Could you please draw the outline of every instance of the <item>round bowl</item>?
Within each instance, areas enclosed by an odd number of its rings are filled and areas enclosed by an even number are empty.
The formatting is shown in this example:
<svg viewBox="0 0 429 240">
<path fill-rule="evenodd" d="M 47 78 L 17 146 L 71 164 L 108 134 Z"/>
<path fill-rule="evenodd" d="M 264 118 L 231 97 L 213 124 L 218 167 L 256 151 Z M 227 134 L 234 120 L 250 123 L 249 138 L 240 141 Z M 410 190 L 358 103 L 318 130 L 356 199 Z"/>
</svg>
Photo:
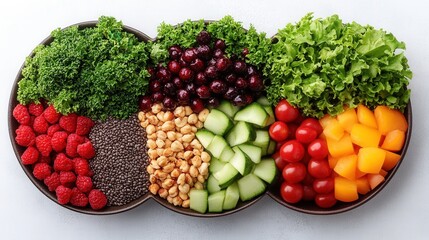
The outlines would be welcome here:
<svg viewBox="0 0 429 240">
<path fill-rule="evenodd" d="M 285 202 L 282 198 L 280 194 L 280 176 L 277 182 L 270 187 L 267 193 L 270 197 L 282 205 L 293 210 L 309 214 L 318 215 L 327 215 L 336 214 L 348 211 L 356 208 L 364 204 L 381 192 L 393 177 L 397 171 L 403 161 L 405 157 L 406 152 L 408 148 L 411 136 L 412 130 L 412 112 L 411 101 L 407 106 L 405 110 L 405 116 L 407 120 L 408 124 L 408 128 L 404 145 L 400 153 L 401 157 L 398 163 L 393 169 L 389 171 L 385 178 L 385 181 L 380 184 L 374 189 L 364 195 L 360 195 L 358 200 L 349 203 L 337 201 L 337 204 L 330 208 L 326 209 L 318 207 L 313 201 L 301 201 L 296 204 L 292 204 Z"/>
</svg>

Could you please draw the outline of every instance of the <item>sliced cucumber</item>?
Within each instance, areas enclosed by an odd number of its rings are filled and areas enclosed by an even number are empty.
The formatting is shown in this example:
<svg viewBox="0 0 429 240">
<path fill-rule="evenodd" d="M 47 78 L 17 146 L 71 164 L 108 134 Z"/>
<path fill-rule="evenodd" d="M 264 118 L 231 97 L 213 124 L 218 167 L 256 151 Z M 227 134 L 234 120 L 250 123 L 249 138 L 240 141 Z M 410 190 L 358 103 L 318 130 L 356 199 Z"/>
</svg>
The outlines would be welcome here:
<svg viewBox="0 0 429 240">
<path fill-rule="evenodd" d="M 234 152 L 231 147 L 227 145 L 222 152 L 220 158 L 219 156 L 219 160 L 222 162 L 226 162 L 225 163 L 230 161 L 230 159 L 234 156 Z"/>
<path fill-rule="evenodd" d="M 254 128 L 248 123 L 243 121 L 239 121 L 229 132 L 226 137 L 226 139 L 228 143 L 231 147 L 254 140 L 256 136 Z"/>
<path fill-rule="evenodd" d="M 276 144 L 277 144 L 274 140 L 270 140 L 269 144 L 267 148 L 267 152 L 266 155 L 270 155 L 274 153 L 276 148 Z"/>
<path fill-rule="evenodd" d="M 214 173 L 213 175 L 218 181 L 219 186 L 223 189 L 227 187 L 235 181 L 240 175 L 240 174 L 230 163 L 226 163 L 223 168 L 219 171 Z"/>
<path fill-rule="evenodd" d="M 260 127 L 264 127 L 269 116 L 262 106 L 259 103 L 255 102 L 245 107 L 239 111 L 235 114 L 234 119 L 236 121 L 243 121 L 254 124 Z"/>
<path fill-rule="evenodd" d="M 268 146 L 270 142 L 270 139 L 268 131 L 264 130 L 256 130 L 256 136 L 255 140 L 250 144 L 252 144 L 261 148 L 262 152 L 262 156 L 266 155 L 267 153 Z"/>
<path fill-rule="evenodd" d="M 210 113 L 208 115 L 205 122 L 204 123 L 204 127 L 208 130 L 217 135 L 221 136 L 225 133 L 230 129 L 232 128 L 233 124 L 229 117 L 227 115 L 220 111 L 215 109 L 212 109 Z"/>
<path fill-rule="evenodd" d="M 210 194 L 220 191 L 221 189 L 218 183 L 218 181 L 212 174 L 210 175 L 209 176 L 207 180 L 207 190 Z"/>
<path fill-rule="evenodd" d="M 190 202 L 190 209 L 194 210 L 201 213 L 205 213 L 207 211 L 208 203 L 208 193 L 206 190 L 192 189 L 191 189 L 189 194 Z"/>
<path fill-rule="evenodd" d="M 249 173 L 251 171 L 254 164 L 252 160 L 237 147 L 233 147 L 233 149 L 235 153 L 233 157 L 230 161 L 230 164 L 236 168 L 241 175 L 245 175 Z"/>
<path fill-rule="evenodd" d="M 274 112 L 271 106 L 263 106 L 264 109 L 269 116 L 266 121 L 265 124 L 265 126 L 268 126 L 274 123 L 275 121 L 275 117 Z"/>
<path fill-rule="evenodd" d="M 271 104 L 268 99 L 264 96 L 259 97 L 256 101 L 258 103 L 262 105 L 263 106 L 271 106 Z"/>
<path fill-rule="evenodd" d="M 240 108 L 238 106 L 234 106 L 233 104 L 226 100 L 222 100 L 220 104 L 217 108 L 219 110 L 226 114 L 226 115 L 232 119 L 236 113 Z"/>
<path fill-rule="evenodd" d="M 222 212 L 225 195 L 225 190 L 221 190 L 223 191 L 219 191 L 208 196 L 208 211 L 211 212 Z"/>
<path fill-rule="evenodd" d="M 262 180 L 254 174 L 251 173 L 247 175 L 238 180 L 237 182 L 239 189 L 240 198 L 242 201 L 246 201 L 252 199 L 257 196 L 258 196 L 264 192 L 266 188 L 266 186 L 263 180 Z"/>
<path fill-rule="evenodd" d="M 223 151 L 226 147 L 229 147 L 227 143 L 224 138 L 218 135 L 215 135 L 212 140 L 210 144 L 208 145 L 206 149 L 210 152 L 212 156 L 219 159 Z"/>
<path fill-rule="evenodd" d="M 210 161 L 209 170 L 210 173 L 213 173 L 219 171 L 225 164 L 225 163 L 220 161 L 219 159 L 212 157 Z"/>
<path fill-rule="evenodd" d="M 225 197 L 223 205 L 223 209 L 226 210 L 230 210 L 235 208 L 238 202 L 239 198 L 239 190 L 237 182 L 235 182 L 229 186 L 228 187 L 225 192 Z"/>
<path fill-rule="evenodd" d="M 248 144 L 241 144 L 237 146 L 243 151 L 244 155 L 245 154 L 256 164 L 260 162 L 261 160 L 262 155 L 262 151 L 260 147 L 254 145 Z"/>
<path fill-rule="evenodd" d="M 207 148 L 208 146 L 211 142 L 215 135 L 211 132 L 205 129 L 201 129 L 197 131 L 196 136 L 197 138 L 200 142 L 204 148 Z"/>
<path fill-rule="evenodd" d="M 262 160 L 261 161 L 261 162 L 255 166 L 255 170 L 254 168 L 253 173 L 254 174 L 269 184 L 270 184 L 275 180 L 277 172 L 277 168 L 274 159 L 270 158 L 266 158 Z"/>
</svg>

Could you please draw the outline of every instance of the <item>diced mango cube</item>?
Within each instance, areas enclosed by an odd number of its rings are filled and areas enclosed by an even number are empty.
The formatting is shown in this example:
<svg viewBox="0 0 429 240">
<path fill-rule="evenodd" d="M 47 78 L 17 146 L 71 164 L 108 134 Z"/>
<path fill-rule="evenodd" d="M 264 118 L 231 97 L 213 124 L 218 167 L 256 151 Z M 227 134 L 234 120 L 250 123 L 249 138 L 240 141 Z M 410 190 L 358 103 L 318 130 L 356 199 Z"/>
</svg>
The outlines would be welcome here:
<svg viewBox="0 0 429 240">
<path fill-rule="evenodd" d="M 358 198 L 357 186 L 356 181 L 354 181 L 341 177 L 335 177 L 334 192 L 335 198 L 338 200 L 345 202 L 351 202 L 357 200 Z"/>
<path fill-rule="evenodd" d="M 337 119 L 342 128 L 349 133 L 350 133 L 353 125 L 358 122 L 358 120 L 355 109 L 354 108 L 350 108 L 337 115 Z"/>
<path fill-rule="evenodd" d="M 384 177 L 387 177 L 385 176 L 389 173 L 388 172 L 382 169 L 381 169 L 379 173 L 381 175 Z"/>
<path fill-rule="evenodd" d="M 351 136 L 352 143 L 353 143 L 362 147 L 377 147 L 379 144 L 381 136 L 380 132 L 376 129 L 366 126 L 362 124 L 354 124 L 352 128 L 350 136 Z"/>
<path fill-rule="evenodd" d="M 385 179 L 382 175 L 378 174 L 368 174 L 367 177 L 369 184 L 371 188 L 372 189 L 376 188 L 379 184 L 383 182 Z"/>
<path fill-rule="evenodd" d="M 385 135 L 389 132 L 395 130 L 400 130 L 404 132 L 406 132 L 408 127 L 408 124 L 405 117 L 400 111 L 392 109 L 386 106 L 379 106 L 375 108 L 374 112 L 375 118 L 377 122 L 378 128 L 381 134 Z"/>
<path fill-rule="evenodd" d="M 357 114 L 358 122 L 369 127 L 376 128 L 377 128 L 377 123 L 374 114 L 370 109 L 365 106 L 361 104 L 359 104 L 357 108 Z"/>
<path fill-rule="evenodd" d="M 331 169 L 334 169 L 337 163 L 338 160 L 339 159 L 332 156 L 329 154 L 328 157 L 328 162 Z"/>
<path fill-rule="evenodd" d="M 358 193 L 361 194 L 365 194 L 369 192 L 371 190 L 368 179 L 365 175 L 364 177 L 358 178 L 356 179 L 357 189 Z"/>
<path fill-rule="evenodd" d="M 362 172 L 367 173 L 371 173 L 375 174 L 379 173 L 383 165 L 385 158 L 386 154 L 384 150 L 374 147 L 364 147 L 359 150 L 358 157 L 358 165 L 357 163 L 358 169 Z"/>
<path fill-rule="evenodd" d="M 362 177 L 366 175 L 368 173 L 365 173 L 361 171 L 357 168 L 356 167 L 355 176 L 356 180 L 357 179 Z"/>
<path fill-rule="evenodd" d="M 319 120 L 320 123 L 323 129 L 327 127 L 327 126 L 331 124 L 332 121 L 337 121 L 336 118 L 328 114 L 327 114 Z"/>
<path fill-rule="evenodd" d="M 401 157 L 400 155 L 389 151 L 385 151 L 385 160 L 384 160 L 382 168 L 386 171 L 389 171 L 394 168 L 399 161 Z"/>
<path fill-rule="evenodd" d="M 346 132 L 342 138 L 338 141 L 332 140 L 334 139 L 328 138 L 326 139 L 329 153 L 332 157 L 336 158 L 352 154 L 354 153 L 354 150 L 350 135 Z"/>
<path fill-rule="evenodd" d="M 344 134 L 344 130 L 343 128 L 335 118 L 334 120 L 330 121 L 329 126 L 328 124 L 325 128 L 324 126 L 323 134 L 327 137 L 325 138 L 330 138 L 334 140 L 338 141 L 342 138 Z"/>
<path fill-rule="evenodd" d="M 400 130 L 395 130 L 388 132 L 381 146 L 382 149 L 393 151 L 400 151 L 402 148 L 404 144 L 405 140 L 405 132 L 404 132 Z"/>
<path fill-rule="evenodd" d="M 350 180 L 355 180 L 355 176 L 358 156 L 353 154 L 354 155 L 350 155 L 339 158 L 335 166 L 334 171 L 340 175 L 341 176 L 346 178 Z"/>
</svg>

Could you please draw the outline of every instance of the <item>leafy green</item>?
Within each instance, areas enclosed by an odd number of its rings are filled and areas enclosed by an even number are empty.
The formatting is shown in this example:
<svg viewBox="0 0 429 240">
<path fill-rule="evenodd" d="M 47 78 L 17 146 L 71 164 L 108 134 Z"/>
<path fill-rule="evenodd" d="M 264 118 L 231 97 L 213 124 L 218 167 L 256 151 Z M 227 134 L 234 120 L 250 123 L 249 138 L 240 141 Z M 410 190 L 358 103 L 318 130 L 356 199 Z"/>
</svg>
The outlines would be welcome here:
<svg viewBox="0 0 429 240">
<path fill-rule="evenodd" d="M 81 29 L 75 26 L 64 29 L 57 29 L 52 32 L 53 42 L 46 46 L 40 45 L 34 51 L 34 56 L 27 59 L 22 73 L 23 77 L 18 84 L 18 101 L 24 104 L 34 101 L 38 102 L 42 98 L 53 104 L 58 111 L 64 114 L 75 112 L 96 119 L 104 119 L 108 116 L 113 116 L 119 118 L 125 118 L 138 110 L 137 100 L 139 96 L 144 94 L 147 87 L 149 74 L 146 69 L 146 64 L 149 58 L 150 44 L 139 41 L 133 34 L 123 31 L 122 24 L 111 17 L 100 17 L 96 27 Z"/>
<path fill-rule="evenodd" d="M 354 107 L 361 103 L 373 108 L 379 105 L 386 105 L 392 108 L 403 110 L 409 101 L 410 91 L 407 87 L 412 76 L 406 58 L 403 53 L 405 44 L 397 40 L 393 35 L 382 30 L 375 29 L 371 26 L 363 26 L 356 23 L 345 23 L 336 15 L 323 19 L 313 19 L 312 14 L 308 14 L 295 24 L 289 24 L 278 32 L 264 69 L 264 75 L 270 79 L 271 83 L 267 84 L 267 94 L 270 101 L 274 103 L 285 98 L 292 104 L 300 108 L 306 116 L 320 117 L 327 113 L 335 115 L 343 111 L 344 106 Z"/>
</svg>

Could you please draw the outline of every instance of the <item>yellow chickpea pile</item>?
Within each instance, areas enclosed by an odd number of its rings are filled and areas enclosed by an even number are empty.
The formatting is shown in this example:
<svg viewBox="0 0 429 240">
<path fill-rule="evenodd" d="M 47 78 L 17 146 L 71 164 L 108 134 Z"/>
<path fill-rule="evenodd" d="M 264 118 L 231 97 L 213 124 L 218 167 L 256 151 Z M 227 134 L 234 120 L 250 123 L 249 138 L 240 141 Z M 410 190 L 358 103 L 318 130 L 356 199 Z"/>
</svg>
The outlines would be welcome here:
<svg viewBox="0 0 429 240">
<path fill-rule="evenodd" d="M 189 106 L 184 107 L 182 106 L 178 107 L 173 111 L 162 111 L 162 104 L 154 104 L 149 112 L 139 112 L 138 117 L 147 134 L 147 145 L 150 162 L 147 170 L 150 175 L 149 179 L 150 183 L 149 190 L 153 195 L 157 194 L 173 205 L 188 208 L 190 203 L 189 194 L 191 188 L 203 189 L 203 184 L 208 176 L 208 169 L 210 162 L 210 155 L 203 148 L 201 144 L 195 136 L 198 129 L 202 128 L 209 111 L 205 109 L 198 114 L 194 113 Z"/>
</svg>

